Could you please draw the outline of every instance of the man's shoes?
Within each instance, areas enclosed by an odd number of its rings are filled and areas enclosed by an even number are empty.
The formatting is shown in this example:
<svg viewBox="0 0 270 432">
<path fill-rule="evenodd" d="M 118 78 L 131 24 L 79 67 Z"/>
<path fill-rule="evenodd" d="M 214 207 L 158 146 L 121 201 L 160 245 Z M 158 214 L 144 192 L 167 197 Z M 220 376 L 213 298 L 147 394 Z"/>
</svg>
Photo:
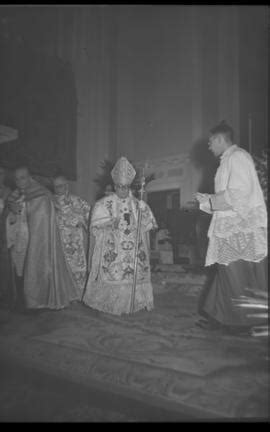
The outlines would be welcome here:
<svg viewBox="0 0 270 432">
<path fill-rule="evenodd" d="M 198 327 L 205 329 L 210 329 L 210 325 L 209 321 L 208 321 L 204 319 L 200 319 L 194 324 Z"/>
<path fill-rule="evenodd" d="M 84 309 L 87 309 L 90 314 L 91 315 L 95 317 L 95 316 L 99 316 L 102 312 L 98 310 L 91 307 L 84 303 L 81 304 L 86 308 Z"/>
<path fill-rule="evenodd" d="M 199 319 L 195 324 L 196 326 L 206 330 L 220 330 L 222 327 L 222 325 L 217 322 L 213 321 L 209 321 L 205 319 Z"/>
</svg>

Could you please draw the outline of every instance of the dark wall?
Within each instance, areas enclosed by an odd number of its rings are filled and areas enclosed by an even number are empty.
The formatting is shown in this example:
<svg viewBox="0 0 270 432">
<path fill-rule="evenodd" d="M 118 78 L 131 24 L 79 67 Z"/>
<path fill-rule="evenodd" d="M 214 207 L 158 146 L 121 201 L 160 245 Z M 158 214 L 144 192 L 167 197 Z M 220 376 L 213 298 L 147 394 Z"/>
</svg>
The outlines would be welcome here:
<svg viewBox="0 0 270 432">
<path fill-rule="evenodd" d="M 235 123 L 235 128 L 240 130 L 240 145 L 248 149 L 248 114 L 252 113 L 253 125 L 253 150 L 259 153 L 260 149 L 267 146 L 268 46 L 268 19 L 266 6 L 186 6 L 182 5 L 86 6 L 47 6 L 1 7 L 0 12 L 2 19 L 8 11 L 13 17 L 13 26 L 8 26 L 17 47 L 8 71 L 9 87 L 2 79 L 1 108 L 1 121 L 12 121 L 12 116 L 19 117 L 21 134 L 24 138 L 24 145 L 43 161 L 47 154 L 49 160 L 58 160 L 69 172 L 69 176 L 75 179 L 77 166 L 77 192 L 87 199 L 95 196 L 94 179 L 99 164 L 106 157 L 125 155 L 132 160 L 144 160 L 187 152 L 195 145 L 205 152 L 204 139 L 209 129 L 222 119 Z M 30 51 L 39 52 L 39 61 L 35 61 Z M 2 52 L 0 66 L 8 67 Z M 28 54 L 22 55 L 21 46 L 28 46 Z M 43 93 L 43 105 L 35 99 Z M 61 140 L 55 137 L 60 133 L 57 126 L 61 124 Z M 51 86 L 49 91 L 44 90 L 46 84 Z M 34 74 L 37 81 L 29 80 Z M 5 26 L 1 20 L 1 33 Z M 4 104 L 3 93 L 4 89 L 6 93 Z M 71 83 L 64 87 L 64 81 Z M 77 107 L 76 92 L 78 96 L 78 111 Z M 72 70 L 75 78 L 73 83 Z"/>
<path fill-rule="evenodd" d="M 9 165 L 26 164 L 30 167 L 31 171 L 43 175 L 51 175 L 57 171 L 63 171 L 71 179 L 76 179 L 76 146 L 77 104 L 74 78 L 70 65 L 57 57 L 48 53 L 48 41 L 46 37 L 50 29 L 56 31 L 56 21 L 49 18 L 56 17 L 40 7 L 33 10 L 26 8 L 1 9 L 1 64 L 0 73 L 1 97 L 0 120 L 2 124 L 15 127 L 19 133 L 19 140 L 10 152 L 10 145 L 6 144 L 7 152 L 1 156 L 6 158 Z"/>
<path fill-rule="evenodd" d="M 263 148 L 268 148 L 268 127 L 269 121 L 268 117 L 269 113 L 268 109 L 269 87 L 269 7 L 268 14 L 265 6 L 257 7 L 251 6 L 239 7 L 239 78 L 240 89 L 240 136 L 242 148 L 243 147 L 248 149 L 249 138 L 248 137 L 248 118 L 251 113 L 252 121 L 252 152 L 259 154 Z"/>
</svg>

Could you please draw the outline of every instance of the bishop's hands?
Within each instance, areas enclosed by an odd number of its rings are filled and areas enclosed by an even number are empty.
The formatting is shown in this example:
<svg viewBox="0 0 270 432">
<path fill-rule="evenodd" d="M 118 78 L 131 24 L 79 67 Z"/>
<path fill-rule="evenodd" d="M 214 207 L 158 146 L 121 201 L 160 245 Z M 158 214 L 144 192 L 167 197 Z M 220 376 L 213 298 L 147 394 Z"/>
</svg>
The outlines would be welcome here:
<svg viewBox="0 0 270 432">
<path fill-rule="evenodd" d="M 117 230 L 119 226 L 120 220 L 120 218 L 114 217 L 112 218 L 108 221 L 102 224 L 100 227 L 110 229 Z"/>
<path fill-rule="evenodd" d="M 145 202 L 143 200 L 139 200 L 139 209 L 143 210 L 145 207 Z"/>
</svg>

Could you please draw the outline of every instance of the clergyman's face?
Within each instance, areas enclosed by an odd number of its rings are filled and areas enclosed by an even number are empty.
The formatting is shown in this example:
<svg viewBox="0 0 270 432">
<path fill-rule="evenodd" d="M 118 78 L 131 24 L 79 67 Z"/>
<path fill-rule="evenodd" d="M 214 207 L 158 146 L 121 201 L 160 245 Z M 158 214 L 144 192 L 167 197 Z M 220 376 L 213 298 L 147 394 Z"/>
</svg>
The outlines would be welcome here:
<svg viewBox="0 0 270 432">
<path fill-rule="evenodd" d="M 112 194 L 113 192 L 113 186 L 111 184 L 107 184 L 109 185 L 106 185 L 105 190 L 105 196 L 108 196 Z"/>
<path fill-rule="evenodd" d="M 208 145 L 209 150 L 217 157 L 222 155 L 225 150 L 226 150 L 227 146 L 226 142 L 223 135 L 221 134 L 218 134 L 210 136 L 209 140 Z"/>
<path fill-rule="evenodd" d="M 29 186 L 31 182 L 31 178 L 30 174 L 26 168 L 20 168 L 15 171 L 15 182 L 17 187 L 22 191 L 23 191 Z"/>
<path fill-rule="evenodd" d="M 54 191 L 56 195 L 65 195 L 68 191 L 68 181 L 63 177 L 58 177 L 53 180 Z"/>
<path fill-rule="evenodd" d="M 118 197 L 122 199 L 124 199 L 128 197 L 129 193 L 129 186 L 127 185 L 115 184 L 115 191 Z"/>
</svg>

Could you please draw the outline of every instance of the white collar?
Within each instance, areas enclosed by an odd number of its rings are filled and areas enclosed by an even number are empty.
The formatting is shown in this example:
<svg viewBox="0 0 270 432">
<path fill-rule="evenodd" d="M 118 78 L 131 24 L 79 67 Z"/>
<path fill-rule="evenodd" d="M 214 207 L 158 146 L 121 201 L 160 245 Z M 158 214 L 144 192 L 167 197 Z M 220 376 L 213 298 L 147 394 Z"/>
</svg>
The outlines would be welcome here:
<svg viewBox="0 0 270 432">
<path fill-rule="evenodd" d="M 232 144 L 234 145 L 229 146 L 223 153 L 220 158 L 221 161 L 229 156 L 238 146 L 236 144 Z"/>
</svg>

